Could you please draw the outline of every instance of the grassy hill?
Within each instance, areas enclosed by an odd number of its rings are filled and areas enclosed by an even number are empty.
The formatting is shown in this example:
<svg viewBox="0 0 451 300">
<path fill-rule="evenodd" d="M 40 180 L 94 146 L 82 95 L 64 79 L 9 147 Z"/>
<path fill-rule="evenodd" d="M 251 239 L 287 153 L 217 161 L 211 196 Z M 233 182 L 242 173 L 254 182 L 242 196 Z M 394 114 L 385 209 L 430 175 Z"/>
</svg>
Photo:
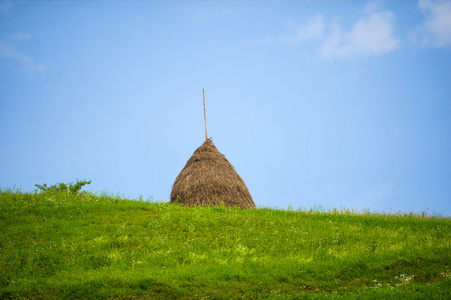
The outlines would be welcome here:
<svg viewBox="0 0 451 300">
<path fill-rule="evenodd" d="M 451 219 L 413 215 L 358 214 L 347 211 L 316 212 L 312 211 L 288 211 L 273 209 L 242 210 L 223 207 L 207 207 L 189 208 L 163 202 L 132 201 L 118 197 L 92 194 L 72 195 L 65 193 L 25 193 L 0 190 L 0 299 L 191 299 L 269 298 L 288 299 L 355 299 L 393 298 L 398 299 L 449 299 L 451 292 Z"/>
</svg>

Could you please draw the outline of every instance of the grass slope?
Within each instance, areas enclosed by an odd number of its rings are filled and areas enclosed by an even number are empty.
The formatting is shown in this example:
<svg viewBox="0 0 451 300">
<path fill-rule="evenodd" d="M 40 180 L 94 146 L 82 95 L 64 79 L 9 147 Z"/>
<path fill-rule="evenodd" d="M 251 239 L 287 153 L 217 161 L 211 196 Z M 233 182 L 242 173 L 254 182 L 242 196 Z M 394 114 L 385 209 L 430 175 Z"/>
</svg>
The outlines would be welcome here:
<svg viewBox="0 0 451 300">
<path fill-rule="evenodd" d="M 404 215 L 357 214 L 345 211 L 323 213 L 311 211 L 287 211 L 272 209 L 244 210 L 221 207 L 206 207 L 190 208 L 162 202 L 131 201 L 117 197 L 88 194 L 79 195 L 59 194 L 30 194 L 0 190 L 0 298 L 65 299 L 186 299 L 190 298 L 219 299 L 239 298 L 318 299 L 328 298 L 343 299 L 351 298 L 364 299 L 385 298 L 408 299 L 449 299 L 451 292 L 450 264 L 451 260 L 451 219 L 445 218 Z"/>
</svg>

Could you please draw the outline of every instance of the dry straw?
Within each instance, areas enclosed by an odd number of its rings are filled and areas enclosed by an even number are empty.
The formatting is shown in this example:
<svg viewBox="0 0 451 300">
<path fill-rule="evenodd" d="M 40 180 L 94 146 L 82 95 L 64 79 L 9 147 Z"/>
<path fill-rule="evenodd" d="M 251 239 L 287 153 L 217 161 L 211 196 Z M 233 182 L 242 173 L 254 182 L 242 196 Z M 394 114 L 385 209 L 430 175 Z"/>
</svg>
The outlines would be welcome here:
<svg viewBox="0 0 451 300">
<path fill-rule="evenodd" d="M 206 122 L 205 101 L 204 96 L 204 110 L 206 137 L 205 141 L 193 154 L 174 182 L 171 194 L 171 203 L 178 203 L 189 206 L 218 206 L 222 205 L 230 207 L 238 206 L 245 209 L 256 208 L 251 195 L 244 182 L 231 164 L 222 153 L 220 153 L 213 143 L 211 139 L 208 139 Z"/>
<path fill-rule="evenodd" d="M 207 139 L 193 154 L 177 177 L 174 183 L 171 194 L 171 201 L 190 206 L 203 206 L 207 205 L 214 206 L 218 206 L 223 205 L 231 207 L 256 208 L 251 195 L 242 179 L 228 160 L 218 150 L 210 139 Z"/>
</svg>

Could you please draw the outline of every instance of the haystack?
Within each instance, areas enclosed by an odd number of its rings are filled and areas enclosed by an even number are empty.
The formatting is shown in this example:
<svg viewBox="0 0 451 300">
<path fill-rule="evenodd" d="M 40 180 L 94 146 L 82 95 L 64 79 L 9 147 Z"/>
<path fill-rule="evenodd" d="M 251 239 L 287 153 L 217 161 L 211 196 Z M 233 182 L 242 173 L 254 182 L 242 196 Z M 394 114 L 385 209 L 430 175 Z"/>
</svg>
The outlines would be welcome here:
<svg viewBox="0 0 451 300">
<path fill-rule="evenodd" d="M 242 179 L 228 160 L 218 150 L 210 139 L 207 139 L 193 154 L 177 177 L 173 185 L 170 201 L 172 203 L 178 203 L 189 206 L 217 206 L 224 205 L 230 207 L 238 206 L 245 209 L 256 208 L 251 195 Z"/>
</svg>

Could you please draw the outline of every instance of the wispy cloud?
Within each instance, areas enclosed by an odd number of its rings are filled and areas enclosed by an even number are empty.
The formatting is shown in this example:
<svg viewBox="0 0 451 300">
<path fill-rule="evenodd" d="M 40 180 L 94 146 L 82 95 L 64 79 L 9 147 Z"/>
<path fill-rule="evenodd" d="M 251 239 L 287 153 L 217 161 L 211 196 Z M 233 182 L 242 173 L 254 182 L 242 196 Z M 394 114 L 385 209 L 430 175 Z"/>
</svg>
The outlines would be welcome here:
<svg viewBox="0 0 451 300">
<path fill-rule="evenodd" d="M 419 31 L 420 39 L 424 44 L 427 44 L 440 47 L 451 46 L 451 1 L 418 0 L 418 6 L 426 18 L 422 26 Z"/>
<path fill-rule="evenodd" d="M 373 12 L 363 17 L 353 24 L 352 28 L 348 32 L 344 31 L 338 26 L 332 26 L 331 34 L 327 37 L 322 46 L 321 51 L 322 55 L 326 57 L 336 57 L 344 59 L 348 59 L 358 56 L 376 56 L 384 54 L 396 49 L 400 42 L 398 38 L 394 36 L 395 30 L 394 21 L 395 15 L 387 10 L 382 12 Z"/>
<path fill-rule="evenodd" d="M 307 20 L 307 24 L 303 25 L 297 25 L 292 21 L 288 22 L 288 26 L 290 29 L 290 33 L 285 33 L 277 37 L 267 37 L 266 40 L 267 42 L 272 43 L 280 42 L 288 44 L 296 44 L 305 40 L 321 37 L 323 33 L 325 25 L 321 13 Z"/>
<path fill-rule="evenodd" d="M 21 69 L 27 72 L 43 72 L 46 68 L 45 64 L 35 62 L 31 56 L 25 53 L 20 52 L 12 45 L 0 40 L 0 58 L 17 62 L 19 64 Z"/>
<path fill-rule="evenodd" d="M 348 190 L 349 189 L 349 185 L 345 183 L 341 182 L 341 183 L 330 184 L 325 187 L 326 191 L 330 193 L 337 194 L 335 193 L 340 193 Z"/>
<path fill-rule="evenodd" d="M 30 39 L 31 35 L 26 33 L 24 33 L 20 31 L 18 32 L 17 32 L 11 36 L 12 40 L 17 41 L 25 41 L 29 39 Z"/>
<path fill-rule="evenodd" d="M 393 185 L 390 183 L 385 183 L 380 185 L 369 187 L 363 194 L 364 199 L 373 200 L 381 199 L 387 197 L 391 193 L 393 189 Z"/>
<path fill-rule="evenodd" d="M 306 41 L 313 40 L 317 41 L 320 55 L 324 57 L 331 57 L 335 58 L 348 59 L 360 56 L 378 56 L 392 51 L 398 47 L 400 39 L 395 36 L 395 16 L 392 12 L 382 9 L 383 2 L 379 1 L 369 1 L 362 11 L 362 15 L 347 29 L 331 22 L 325 22 L 323 17 L 320 13 L 311 18 L 303 25 L 297 25 L 293 22 L 288 22 L 289 32 L 276 37 L 264 39 L 269 43 L 280 43 L 294 45 Z"/>
<path fill-rule="evenodd" d="M 12 6 L 12 4 L 8 3 L 3 3 L 6 1 L 1 1 L 0 4 L 0 14 L 3 13 L 7 12 Z"/>
</svg>

